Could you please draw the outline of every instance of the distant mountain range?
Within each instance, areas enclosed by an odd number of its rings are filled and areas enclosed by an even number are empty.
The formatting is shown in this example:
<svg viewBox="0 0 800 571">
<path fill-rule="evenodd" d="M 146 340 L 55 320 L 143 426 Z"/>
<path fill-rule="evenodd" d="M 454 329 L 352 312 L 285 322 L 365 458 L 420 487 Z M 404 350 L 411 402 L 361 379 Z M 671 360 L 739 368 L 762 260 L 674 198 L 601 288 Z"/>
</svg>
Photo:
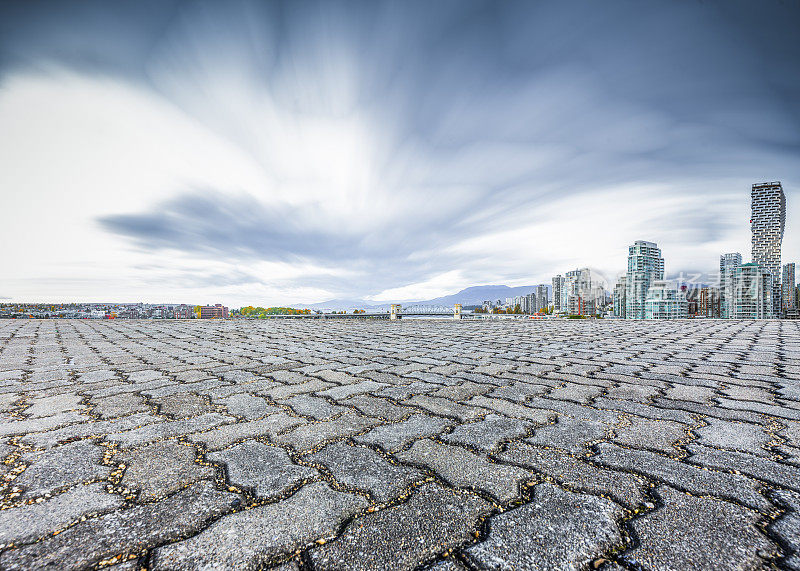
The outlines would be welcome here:
<svg viewBox="0 0 800 571">
<path fill-rule="evenodd" d="M 454 294 L 431 299 L 411 302 L 407 301 L 401 302 L 405 305 L 417 304 L 428 305 L 440 305 L 449 306 L 458 303 L 466 306 L 471 305 L 480 305 L 484 300 L 503 301 L 507 298 L 525 295 L 536 290 L 537 285 L 511 287 L 504 285 L 485 285 L 468 287 Z M 364 300 L 335 299 L 304 306 L 312 309 L 325 310 L 337 310 L 335 311 L 358 309 L 389 309 L 389 303 L 376 303 L 372 301 Z M 548 296 L 551 287 L 548 285 Z"/>
</svg>

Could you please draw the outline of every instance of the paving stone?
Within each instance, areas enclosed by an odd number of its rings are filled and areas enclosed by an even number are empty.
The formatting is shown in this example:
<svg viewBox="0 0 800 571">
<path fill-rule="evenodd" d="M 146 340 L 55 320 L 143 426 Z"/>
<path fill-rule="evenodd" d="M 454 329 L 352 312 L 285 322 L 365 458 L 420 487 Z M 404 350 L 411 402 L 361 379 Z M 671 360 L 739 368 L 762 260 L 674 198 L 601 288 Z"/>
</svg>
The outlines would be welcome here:
<svg viewBox="0 0 800 571">
<path fill-rule="evenodd" d="M 28 434 L 22 438 L 22 443 L 39 448 L 49 448 L 57 445 L 62 442 L 93 436 L 98 436 L 135 429 L 150 424 L 163 422 L 162 418 L 144 413 L 139 413 L 107 421 L 86 422 L 82 424 L 75 424 L 49 431 Z"/>
<path fill-rule="evenodd" d="M 502 502 L 508 502 L 519 495 L 519 485 L 533 477 L 530 471 L 516 467 L 491 462 L 486 458 L 459 447 L 441 444 L 428 439 L 416 441 L 409 450 L 397 453 L 396 457 L 402 461 L 425 466 L 429 468 L 452 485 L 484 491 Z"/>
<path fill-rule="evenodd" d="M 765 456 L 770 454 L 766 448 L 772 440 L 772 436 L 765 432 L 764 427 L 747 423 L 733 422 L 710 418 L 705 419 L 708 425 L 693 430 L 698 436 L 698 442 L 715 447 L 748 452 Z"/>
<path fill-rule="evenodd" d="M 420 395 L 404 401 L 405 404 L 422 408 L 434 414 L 449 417 L 455 418 L 462 422 L 472 420 L 483 417 L 491 411 L 486 409 L 474 406 L 469 406 L 454 402 L 448 399 L 439 397 L 434 397 L 427 395 Z"/>
<path fill-rule="evenodd" d="M 507 449 L 497 456 L 504 461 L 523 466 L 552 478 L 560 484 L 573 490 L 608 496 L 630 508 L 634 508 L 646 502 L 645 492 L 649 484 L 645 478 L 632 474 L 603 469 L 560 450 L 534 447 L 521 442 L 516 442 L 509 445 Z"/>
<path fill-rule="evenodd" d="M 536 428 L 533 435 L 525 440 L 529 443 L 538 446 L 556 447 L 576 453 L 580 453 L 593 444 L 607 438 L 611 432 L 610 427 L 602 422 L 589 420 L 576 419 L 565 416 L 559 416 L 556 423 Z"/>
<path fill-rule="evenodd" d="M 230 414 L 250 420 L 254 420 L 279 411 L 279 408 L 269 404 L 264 398 L 251 395 L 247 393 L 239 393 L 220 400 L 220 403 L 227 408 Z"/>
<path fill-rule="evenodd" d="M 376 382 L 371 380 L 365 380 L 360 382 L 330 388 L 319 392 L 318 394 L 336 400 L 341 400 L 354 395 L 367 393 L 376 391 L 386 386 L 385 384 Z M 326 376 L 326 380 L 334 380 L 331 378 Z"/>
<path fill-rule="evenodd" d="M 782 541 L 789 548 L 790 552 L 785 554 L 785 558 L 782 563 L 787 568 L 793 570 L 800 570 L 800 493 L 786 490 L 776 490 L 771 493 L 771 497 L 787 510 L 778 520 L 769 525 L 770 532 L 778 536 Z"/>
<path fill-rule="evenodd" d="M 282 386 L 273 388 L 263 391 L 256 391 L 259 393 L 268 396 L 274 400 L 283 400 L 295 395 L 320 391 L 332 386 L 334 384 L 317 379 L 311 379 L 302 383 Z"/>
<path fill-rule="evenodd" d="M 234 421 L 233 417 L 216 413 L 209 413 L 200 416 L 181 420 L 169 421 L 153 424 L 127 431 L 108 435 L 106 439 L 117 442 L 126 447 L 136 446 L 159 440 L 182 435 L 199 430 L 207 430 L 222 424 Z"/>
<path fill-rule="evenodd" d="M 647 451 L 627 449 L 608 444 L 602 443 L 596 446 L 600 453 L 591 459 L 603 465 L 651 477 L 694 494 L 707 495 L 733 500 L 752 508 L 766 512 L 770 510 L 771 505 L 759 492 L 760 487 L 755 481 L 740 475 L 706 470 Z"/>
<path fill-rule="evenodd" d="M 789 465 L 773 461 L 769 459 L 740 452 L 724 450 L 718 450 L 698 445 L 691 445 L 686 447 L 690 454 L 688 461 L 694 464 L 724 471 L 736 471 L 753 478 L 758 479 L 781 486 L 793 489 L 800 492 L 800 466 Z"/>
<path fill-rule="evenodd" d="M 105 449 L 89 440 L 83 440 L 40 452 L 31 452 L 23 454 L 20 459 L 29 466 L 14 481 L 14 485 L 23 488 L 25 497 L 42 496 L 46 494 L 51 494 L 61 488 L 75 484 L 107 477 L 111 471 L 111 467 L 100 465 Z"/>
<path fill-rule="evenodd" d="M 279 433 L 307 423 L 304 419 L 292 416 L 282 412 L 254 421 L 223 425 L 209 431 L 189 435 L 188 439 L 194 442 L 204 444 L 208 450 L 220 450 L 236 442 L 255 437 L 265 437 L 274 438 Z"/>
<path fill-rule="evenodd" d="M 335 536 L 339 527 L 345 520 L 366 507 L 367 501 L 362 497 L 333 490 L 323 481 L 306 485 L 288 499 L 226 516 L 215 523 L 201 533 L 189 539 L 159 548 L 153 554 L 152 569 L 257 569 L 310 544 L 321 539 L 329 540 Z"/>
<path fill-rule="evenodd" d="M 469 547 L 465 551 L 469 558 L 485 569 L 585 569 L 594 560 L 622 543 L 622 536 L 617 522 L 623 515 L 623 509 L 611 500 L 590 495 L 568 492 L 546 482 L 535 486 L 532 502 L 491 517 L 489 534 L 484 541 Z"/>
<path fill-rule="evenodd" d="M 219 452 L 209 453 L 206 457 L 210 461 L 226 465 L 229 482 L 243 489 L 253 490 L 257 497 L 272 497 L 281 495 L 311 479 L 318 477 L 317 471 L 311 468 L 293 463 L 285 450 L 253 440 L 249 440 Z"/>
<path fill-rule="evenodd" d="M 96 398 L 92 398 L 91 402 L 93 406 L 92 412 L 98 415 L 103 419 L 109 419 L 139 412 L 145 412 L 151 410 L 142 396 L 130 393 L 122 393 L 106 397 Z"/>
<path fill-rule="evenodd" d="M 464 544 L 473 538 L 480 519 L 489 513 L 491 506 L 488 502 L 473 495 L 460 495 L 434 484 L 427 484 L 415 490 L 407 502 L 369 514 L 352 522 L 336 540 L 311 551 L 310 557 L 315 569 L 320 571 L 334 569 L 368 570 L 377 569 L 409 570 L 431 561 L 444 552 Z"/>
<path fill-rule="evenodd" d="M 63 528 L 85 515 L 105 512 L 123 505 L 123 500 L 120 496 L 107 493 L 103 484 L 96 483 L 83 486 L 76 486 L 44 502 L 31 504 L 0 510 L 0 544 L 20 543 L 29 543 Z M 8 569 L 0 556 L 0 563 L 3 569 Z"/>
<path fill-rule="evenodd" d="M 132 450 L 127 450 L 115 456 L 115 461 L 127 465 L 121 483 L 127 488 L 140 491 L 136 499 L 141 502 L 147 502 L 165 496 L 201 479 L 213 479 L 214 471 L 212 467 L 201 465 L 195 462 L 196 452 L 194 448 L 174 441 L 164 441 L 151 444 Z"/>
<path fill-rule="evenodd" d="M 341 405 L 353 406 L 366 415 L 393 422 L 399 421 L 411 415 L 415 410 L 396 405 L 387 400 L 369 395 L 357 395 L 341 401 Z"/>
<path fill-rule="evenodd" d="M 637 417 L 627 417 L 625 422 L 615 428 L 615 434 L 614 441 L 625 446 L 654 450 L 675 455 L 679 451 L 673 446 L 683 439 L 685 440 L 689 438 L 688 432 L 689 426 L 675 422 L 654 420 Z"/>
<path fill-rule="evenodd" d="M 83 569 L 111 556 L 135 554 L 164 543 L 177 540 L 202 529 L 208 521 L 229 511 L 240 503 L 239 495 L 215 490 L 211 482 L 199 482 L 161 501 L 110 513 L 78 523 L 60 534 L 35 544 L 5 552 L 0 557 L 0 567 L 10 570 L 48 567 L 69 570 Z"/>
<path fill-rule="evenodd" d="M 759 518 L 759 514 L 731 503 L 714 499 L 691 496 L 662 485 L 656 490 L 664 505 L 652 512 L 644 514 L 630 521 L 639 539 L 639 545 L 624 555 L 625 559 L 637 563 L 645 568 L 682 570 L 687 569 L 760 569 L 766 566 L 764 559 L 774 559 L 778 553 L 777 546 L 761 533 L 755 525 Z"/>
<path fill-rule="evenodd" d="M 349 410 L 345 407 L 333 404 L 321 397 L 305 394 L 297 395 L 280 403 L 290 406 L 297 414 L 311 417 L 317 420 L 328 420 Z"/>
<path fill-rule="evenodd" d="M 47 431 L 62 426 L 86 421 L 90 418 L 77 411 L 70 411 L 58 414 L 41 418 L 29 418 L 22 420 L 0 422 L 0 437 L 15 435 L 25 435 L 29 433 Z"/>
<path fill-rule="evenodd" d="M 440 434 L 443 430 L 454 425 L 453 421 L 419 414 L 414 414 L 404 421 L 397 423 L 378 426 L 365 434 L 354 437 L 357 442 L 381 447 L 385 452 L 396 452 L 415 440 Z"/>
<path fill-rule="evenodd" d="M 380 502 L 387 502 L 395 498 L 411 484 L 424 480 L 426 476 L 422 471 L 406 466 L 391 463 L 373 450 L 358 446 L 351 446 L 344 443 L 336 443 L 329 445 L 312 455 L 308 456 L 303 460 L 325 466 L 337 481 L 347 486 L 367 491 Z"/>
<path fill-rule="evenodd" d="M 209 412 L 212 408 L 207 398 L 188 392 L 180 392 L 174 394 L 158 397 L 152 399 L 153 403 L 159 405 L 159 412 L 172 418 L 177 419 L 193 417 Z"/>
<path fill-rule="evenodd" d="M 480 421 L 466 424 L 461 424 L 449 434 L 445 434 L 440 437 L 444 442 L 472 447 L 488 452 L 494 449 L 502 442 L 524 437 L 533 425 L 527 422 L 518 419 L 505 417 L 493 414 L 489 414 Z"/>
<path fill-rule="evenodd" d="M 480 407 L 485 407 L 506 416 L 514 417 L 542 424 L 546 424 L 555 418 L 555 414 L 515 403 L 505 401 L 501 399 L 476 396 L 469 400 L 469 404 Z"/>
<path fill-rule="evenodd" d="M 24 415 L 32 418 L 52 416 L 64 413 L 68 411 L 80 411 L 86 408 L 81 403 L 82 397 L 76 394 L 64 394 L 60 395 L 41 398 L 34 398 L 30 400 L 30 406 L 22 411 Z"/>
<path fill-rule="evenodd" d="M 276 442 L 291 446 L 298 451 L 310 451 L 330 441 L 350 437 L 367 430 L 379 423 L 376 419 L 359 415 L 353 412 L 348 412 L 333 420 L 307 424 L 275 437 Z"/>
</svg>

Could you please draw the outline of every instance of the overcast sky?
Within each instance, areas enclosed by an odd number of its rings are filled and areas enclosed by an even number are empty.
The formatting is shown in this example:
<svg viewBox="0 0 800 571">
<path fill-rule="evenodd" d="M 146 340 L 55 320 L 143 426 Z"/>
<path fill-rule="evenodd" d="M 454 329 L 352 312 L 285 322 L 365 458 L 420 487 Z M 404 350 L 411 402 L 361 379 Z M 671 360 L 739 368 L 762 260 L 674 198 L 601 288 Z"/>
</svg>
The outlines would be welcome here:
<svg viewBox="0 0 800 571">
<path fill-rule="evenodd" d="M 385 301 L 435 297 L 472 285 L 549 283 L 552 275 L 587 265 L 611 277 L 625 270 L 627 246 L 637 239 L 656 241 L 663 250 L 667 273 L 715 271 L 720 253 L 738 251 L 750 259 L 750 184 L 781 179 L 788 206 L 783 262 L 800 260 L 800 3 L 713 1 L 381 2 L 36 2 L 0 3 L 0 298 L 27 301 L 160 301 L 267 305 L 352 297 Z"/>
</svg>

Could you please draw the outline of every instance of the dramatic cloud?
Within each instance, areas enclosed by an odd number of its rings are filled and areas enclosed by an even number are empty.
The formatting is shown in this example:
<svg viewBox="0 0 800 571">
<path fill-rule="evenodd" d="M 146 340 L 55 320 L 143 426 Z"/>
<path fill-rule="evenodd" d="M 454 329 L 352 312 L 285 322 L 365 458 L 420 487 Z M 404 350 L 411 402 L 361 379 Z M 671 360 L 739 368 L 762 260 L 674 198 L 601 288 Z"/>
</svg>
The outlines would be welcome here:
<svg viewBox="0 0 800 571">
<path fill-rule="evenodd" d="M 424 298 L 480 283 L 536 283 L 577 266 L 590 266 L 610 276 L 624 269 L 627 244 L 641 238 L 661 244 L 670 274 L 696 267 L 713 271 L 719 252 L 739 250 L 748 258 L 749 184 L 764 180 L 782 179 L 790 204 L 783 258 L 800 258 L 794 211 L 800 177 L 800 41 L 792 26 L 800 17 L 797 6 L 768 2 L 645 3 L 613 2 L 246 2 L 188 2 L 52 4 L 6 3 L 0 10 L 0 181 L 4 202 L 20 214 L 0 228 L 3 253 L 13 271 L 0 285 L 16 299 L 76 297 L 156 299 L 217 296 L 228 303 L 317 301 L 327 297 Z"/>
</svg>

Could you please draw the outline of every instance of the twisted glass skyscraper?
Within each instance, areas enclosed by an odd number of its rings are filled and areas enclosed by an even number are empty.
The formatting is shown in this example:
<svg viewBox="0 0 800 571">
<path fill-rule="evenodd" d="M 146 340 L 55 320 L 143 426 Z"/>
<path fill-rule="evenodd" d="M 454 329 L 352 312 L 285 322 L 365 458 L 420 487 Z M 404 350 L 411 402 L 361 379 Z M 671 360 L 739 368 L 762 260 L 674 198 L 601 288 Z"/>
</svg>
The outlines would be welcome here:
<svg viewBox="0 0 800 571">
<path fill-rule="evenodd" d="M 781 247 L 785 224 L 786 210 L 786 200 L 781 183 L 777 181 L 752 185 L 751 200 L 752 262 L 770 271 L 772 275 L 772 305 L 774 316 L 778 315 L 781 302 L 780 274 L 781 270 Z"/>
</svg>

